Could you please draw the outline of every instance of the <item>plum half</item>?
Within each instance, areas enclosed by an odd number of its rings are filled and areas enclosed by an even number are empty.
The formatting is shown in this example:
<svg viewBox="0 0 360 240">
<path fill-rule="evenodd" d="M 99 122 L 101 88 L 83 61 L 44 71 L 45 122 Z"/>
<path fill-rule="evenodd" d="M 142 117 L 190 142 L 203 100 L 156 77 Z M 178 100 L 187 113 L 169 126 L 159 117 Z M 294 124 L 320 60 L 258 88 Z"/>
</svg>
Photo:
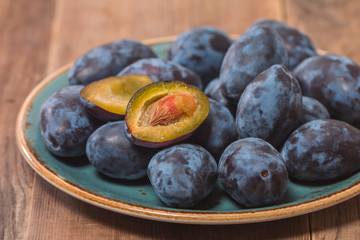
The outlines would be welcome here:
<svg viewBox="0 0 360 240">
<path fill-rule="evenodd" d="M 189 137 L 206 118 L 209 113 L 209 100 L 203 92 L 194 86 L 178 81 L 163 81 L 148 85 L 138 91 L 130 100 L 126 110 L 125 121 L 126 134 L 129 140 L 138 145 L 148 147 L 154 148 L 166 146 L 182 141 Z"/>
<path fill-rule="evenodd" d="M 95 117 L 101 120 L 108 121 L 112 121 L 123 120 L 126 110 L 127 105 L 132 96 L 136 91 L 145 86 L 154 83 L 152 79 L 144 75 L 126 75 L 128 76 L 115 77 L 111 77 L 107 78 L 97 81 L 91 83 L 82 89 L 80 93 L 81 99 L 83 104 L 86 108 L 89 113 Z"/>
</svg>

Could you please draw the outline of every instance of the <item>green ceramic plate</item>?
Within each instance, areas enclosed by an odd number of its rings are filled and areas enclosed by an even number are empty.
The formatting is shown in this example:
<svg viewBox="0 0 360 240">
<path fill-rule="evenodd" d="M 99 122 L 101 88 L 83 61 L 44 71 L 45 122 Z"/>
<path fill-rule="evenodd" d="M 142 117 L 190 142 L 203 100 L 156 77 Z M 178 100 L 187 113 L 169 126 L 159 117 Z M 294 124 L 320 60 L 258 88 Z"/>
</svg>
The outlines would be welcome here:
<svg viewBox="0 0 360 240">
<path fill-rule="evenodd" d="M 286 194 L 277 205 L 260 208 L 244 209 L 233 201 L 222 189 L 220 185 L 202 202 L 192 209 L 178 209 L 167 207 L 160 202 L 147 179 L 140 180 L 133 182 L 119 181 L 106 178 L 96 172 L 95 168 L 85 159 L 79 159 L 76 163 L 63 159 L 57 158 L 48 152 L 42 141 L 40 130 L 39 117 L 40 108 L 45 99 L 54 92 L 68 85 L 67 76 L 70 65 L 69 64 L 42 81 L 29 95 L 23 104 L 18 116 L 16 129 L 18 145 L 25 159 L 37 173 L 56 187 L 75 197 L 91 204 L 117 212 L 138 217 L 161 221 L 185 223 L 206 224 L 219 224 L 244 223 L 266 221 L 290 217 L 307 213 L 333 205 L 355 196 L 360 193 L 360 172 L 348 178 L 338 181 L 319 184 L 308 184 L 290 181 Z M 175 38 L 171 37 L 144 42 L 152 47 L 159 57 L 164 58 L 170 42 Z"/>
</svg>

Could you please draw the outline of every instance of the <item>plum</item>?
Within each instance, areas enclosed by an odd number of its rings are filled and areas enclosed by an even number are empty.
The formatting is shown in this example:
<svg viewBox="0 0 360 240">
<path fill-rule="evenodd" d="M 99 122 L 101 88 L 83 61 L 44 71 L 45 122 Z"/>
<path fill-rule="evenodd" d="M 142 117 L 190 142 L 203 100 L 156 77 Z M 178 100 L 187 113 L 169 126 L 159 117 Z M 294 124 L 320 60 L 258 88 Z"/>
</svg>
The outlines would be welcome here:
<svg viewBox="0 0 360 240">
<path fill-rule="evenodd" d="M 258 207 L 275 203 L 283 196 L 287 188 L 288 182 L 288 175 L 285 164 L 279 152 L 268 143 L 258 138 L 245 138 L 234 142 L 227 147 L 221 157 L 219 163 L 219 178 L 222 186 L 229 195 L 240 204 L 245 207 Z"/>
<path fill-rule="evenodd" d="M 156 152 L 154 149 L 151 149 L 137 146 L 133 144 L 126 138 L 124 130 L 124 121 L 118 121 L 105 124 L 93 132 L 88 139 L 86 146 L 86 154 L 91 164 L 101 173 L 110 177 L 118 179 L 133 180 L 141 178 L 147 175 L 147 166 L 153 156 Z"/>
<path fill-rule="evenodd" d="M 236 125 L 239 138 L 254 137 L 260 138 L 272 144 L 275 148 L 279 147 L 297 126 L 297 122 L 301 115 L 302 107 L 302 96 L 300 87 L 294 75 L 281 65 L 274 65 L 260 74 L 246 87 L 239 101 L 236 116 Z"/>
<path fill-rule="evenodd" d="M 315 99 L 309 97 L 303 96 L 302 99 L 302 111 L 301 116 L 298 122 L 299 126 L 316 119 L 329 119 L 330 115 L 328 111 L 325 106 Z"/>
<path fill-rule="evenodd" d="M 165 149 L 157 153 L 151 160 L 148 166 L 148 176 L 155 192 L 164 204 L 173 207 L 187 208 L 195 205 L 205 198 L 210 193 L 214 187 L 217 179 L 217 165 L 210 153 L 200 146 L 188 144 L 180 144 Z"/>
<path fill-rule="evenodd" d="M 203 82 L 204 86 L 205 86 L 213 79 L 219 76 L 220 68 L 225 55 L 232 42 L 230 38 L 222 31 L 216 28 L 207 26 L 192 29 L 181 34 L 171 45 L 168 54 L 168 59 L 186 67 L 199 75 Z"/>
<path fill-rule="evenodd" d="M 77 85 L 65 87 L 54 93 L 49 97 L 45 101 L 41 106 L 40 115 L 41 134 L 44 142 L 49 151 L 55 155 L 63 157 L 73 157 L 85 155 L 86 140 L 94 130 L 101 125 L 101 122 L 89 115 L 86 111 L 80 100 L 80 92 L 83 86 Z"/>
<path fill-rule="evenodd" d="M 249 82 L 253 80 L 256 76 L 274 64 L 279 64 L 286 65 L 288 62 L 288 52 L 282 39 L 272 28 L 260 27 L 256 26 L 256 27 L 251 28 L 236 40 L 230 47 L 225 56 L 222 64 L 220 73 L 221 87 L 224 96 L 231 102 L 237 103 L 243 91 Z"/>
<path fill-rule="evenodd" d="M 111 77 L 96 81 L 91 83 L 82 89 L 80 93 L 82 103 L 83 103 L 89 113 L 95 117 L 101 120 L 106 121 L 114 121 L 123 120 L 128 102 L 134 93 L 142 87 L 153 83 L 152 79 L 146 76 L 142 75 L 126 75 L 128 76 L 116 77 Z"/>
<path fill-rule="evenodd" d="M 262 19 L 255 22 L 253 26 L 260 26 L 273 28 L 282 38 L 288 51 L 289 58 L 289 62 L 288 67 L 290 71 L 293 71 L 297 65 L 305 59 L 309 57 L 316 56 L 317 54 L 316 49 L 313 43 L 307 35 L 295 28 L 290 26 L 285 23 L 274 20 L 268 19 Z"/>
<path fill-rule="evenodd" d="M 131 75 L 145 75 L 151 78 L 154 82 L 165 81 L 181 81 L 186 83 L 191 84 L 199 88 L 199 89 L 203 89 L 203 84 L 201 78 L 195 73 L 189 69 L 171 61 L 154 58 L 150 58 L 148 59 L 143 59 L 135 62 L 131 64 L 118 73 L 118 76 Z"/>
<path fill-rule="evenodd" d="M 303 125 L 291 134 L 284 144 L 281 152 L 290 176 L 297 179 L 307 181 L 317 181 L 330 180 L 346 176 L 360 169 L 360 130 L 344 122 L 331 119 L 325 120 L 314 120 Z"/>
<path fill-rule="evenodd" d="M 223 105 L 214 100 L 209 99 L 210 107 L 209 115 L 192 136 L 190 137 L 189 142 L 197 144 L 203 147 L 210 152 L 217 162 L 218 161 L 222 153 L 227 146 L 234 141 L 237 140 L 237 135 L 234 118 L 229 110 Z"/>
<path fill-rule="evenodd" d="M 94 81 L 102 79 L 107 77 L 114 76 L 122 70 L 123 68 L 139 59 L 157 57 L 149 47 L 139 42 L 132 40 L 118 40 L 113 42 L 97 47 L 87 52 L 75 61 L 68 74 L 68 77 L 70 85 L 74 85 L 78 84 L 82 85 L 86 85 Z"/>
<path fill-rule="evenodd" d="M 125 117 L 126 134 L 130 141 L 138 145 L 148 147 L 162 147 L 177 143 L 189 137 L 206 118 L 209 113 L 209 101 L 205 94 L 200 90 L 194 86 L 178 81 L 160 81 L 144 87 L 134 94 L 128 104 Z"/>
<path fill-rule="evenodd" d="M 295 74 L 300 84 L 304 96 L 308 96 L 314 98 L 320 102 L 326 107 L 330 114 L 331 118 L 347 122 L 352 125 L 360 128 L 360 66 L 348 58 L 342 56 L 330 54 L 329 54 L 308 58 L 301 63 L 294 71 Z"/>
<path fill-rule="evenodd" d="M 204 91 L 204 92 L 208 97 L 213 99 L 227 107 L 234 117 L 235 117 L 237 105 L 227 100 L 228 99 L 224 97 L 220 87 L 221 82 L 219 78 L 215 78 L 217 79 L 213 79 L 206 87 Z"/>
</svg>

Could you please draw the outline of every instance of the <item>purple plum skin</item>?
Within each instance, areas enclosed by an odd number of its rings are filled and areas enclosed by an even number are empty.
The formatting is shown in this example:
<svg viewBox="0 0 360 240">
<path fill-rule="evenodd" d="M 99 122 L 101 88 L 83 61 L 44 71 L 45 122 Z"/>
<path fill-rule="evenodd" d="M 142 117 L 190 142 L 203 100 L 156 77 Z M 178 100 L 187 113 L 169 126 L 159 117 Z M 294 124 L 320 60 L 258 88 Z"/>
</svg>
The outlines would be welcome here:
<svg viewBox="0 0 360 240">
<path fill-rule="evenodd" d="M 298 119 L 300 118 L 302 109 L 302 96 L 300 87 L 294 75 L 281 65 L 274 65 L 256 77 L 252 82 L 248 84 L 241 97 L 238 104 L 236 118 L 236 125 L 239 138 L 253 137 L 260 138 L 270 143 L 276 148 L 280 146 L 297 126 Z"/>
<path fill-rule="evenodd" d="M 172 207 L 187 208 L 192 207 L 202 200 L 211 192 L 215 185 L 217 178 L 217 165 L 210 153 L 200 146 L 188 144 L 180 144 L 165 149 L 157 153 L 151 160 L 148 166 L 148 176 L 155 192 L 164 204 Z"/>
<path fill-rule="evenodd" d="M 126 67 L 116 75 L 120 76 L 137 74 L 135 75 L 145 75 L 151 78 L 154 82 L 165 81 L 181 81 L 195 86 L 199 88 L 199 89 L 203 89 L 203 85 L 202 81 L 198 75 L 192 71 L 176 63 L 171 61 L 154 58 L 150 58 L 146 59 L 142 59 L 135 62 Z"/>
<path fill-rule="evenodd" d="M 205 94 L 210 98 L 222 104 L 226 107 L 228 108 L 228 109 L 232 114 L 235 118 L 236 112 L 237 104 L 230 102 L 224 97 L 220 88 L 220 86 L 221 82 L 219 78 L 215 78 L 217 79 L 213 79 L 206 87 L 204 91 Z"/>
<path fill-rule="evenodd" d="M 205 120 L 191 137 L 188 141 L 199 145 L 203 147 L 210 152 L 216 161 L 218 162 L 222 153 L 227 146 L 236 140 L 237 140 L 237 136 L 234 118 L 229 110 L 223 105 L 214 100 L 209 99 L 210 105 L 210 111 L 208 116 Z"/>
<path fill-rule="evenodd" d="M 341 120 L 360 128 L 360 66 L 348 58 L 341 56 L 328 54 L 309 58 L 308 58 L 301 63 L 294 71 L 295 74 L 300 84 L 304 96 L 308 96 L 314 98 L 320 102 L 326 107 L 330 114 L 331 118 Z"/>
<path fill-rule="evenodd" d="M 266 19 L 261 19 L 263 20 L 256 21 L 253 26 L 258 26 L 269 27 L 275 30 L 282 38 L 288 51 L 289 59 L 288 70 L 293 71 L 299 63 L 300 63 L 305 59 L 309 57 L 316 56 L 317 54 L 315 46 L 308 36 L 302 32 L 295 28 L 290 26 L 285 23 L 274 20 Z"/>
<path fill-rule="evenodd" d="M 291 134 L 284 144 L 281 152 L 290 176 L 299 180 L 308 181 L 319 181 L 330 180 L 346 176 L 360 169 L 360 131 L 356 128 L 344 122 L 331 119 L 325 120 L 314 120 L 303 125 Z"/>
<path fill-rule="evenodd" d="M 221 88 L 224 96 L 231 102 L 238 102 L 243 91 L 249 82 L 266 69 L 275 64 L 287 65 L 288 61 L 288 52 L 282 39 L 272 28 L 258 27 L 257 26 L 250 29 L 241 36 L 231 45 L 224 58 L 220 72 Z"/>
<path fill-rule="evenodd" d="M 302 99 L 302 111 L 301 116 L 298 122 L 299 126 L 316 119 L 329 119 L 330 115 L 328 111 L 325 106 L 315 99 L 309 97 L 303 96 Z"/>
<path fill-rule="evenodd" d="M 168 54 L 168 59 L 188 68 L 198 74 L 202 80 L 205 87 L 212 79 L 213 79 L 219 76 L 219 74 L 222 62 L 225 55 L 232 42 L 226 33 L 216 28 L 208 26 L 195 28 L 181 34 L 171 45 Z"/>
<path fill-rule="evenodd" d="M 115 75 L 128 65 L 140 59 L 147 58 L 152 58 L 157 57 L 149 47 L 139 42 L 132 40 L 119 40 L 95 48 L 87 52 L 76 60 L 69 72 L 68 75 L 70 85 L 86 85 L 94 81 Z"/>
<path fill-rule="evenodd" d="M 54 93 L 41 105 L 40 116 L 41 132 L 44 143 L 50 152 L 57 156 L 64 157 L 73 157 L 85 155 L 86 140 L 94 130 L 102 124 L 99 121 L 88 114 L 80 101 L 80 92 L 83 86 L 77 85 L 66 87 Z"/>
<path fill-rule="evenodd" d="M 285 164 L 279 152 L 268 143 L 258 138 L 245 138 L 234 142 L 227 147 L 221 157 L 219 163 L 219 178 L 222 186 L 229 195 L 241 205 L 248 208 L 253 207 L 259 207 L 272 204 L 280 200 L 286 191 L 288 183 L 288 175 Z"/>
<path fill-rule="evenodd" d="M 151 149 L 137 146 L 128 141 L 125 135 L 124 128 L 124 121 L 118 121 L 105 124 L 92 133 L 88 139 L 86 146 L 86 154 L 91 164 L 101 173 L 107 176 L 117 179 L 132 180 L 139 179 L 147 175 L 147 166 L 153 156 L 156 152 L 154 149 Z"/>
<path fill-rule="evenodd" d="M 100 107 L 81 97 L 81 102 L 85 108 L 88 113 L 94 117 L 102 121 L 108 122 L 109 121 L 117 121 L 124 120 L 124 115 L 113 113 L 106 110 Z"/>
<path fill-rule="evenodd" d="M 125 125 L 124 123 L 125 133 L 125 134 L 128 140 L 134 144 L 140 146 L 150 148 L 157 148 L 168 147 L 175 144 L 179 143 L 189 138 L 196 130 L 196 129 L 193 131 L 184 135 L 183 135 L 171 140 L 160 142 L 154 142 L 142 140 L 137 138 L 132 135 L 130 130 L 126 123 Z"/>
</svg>

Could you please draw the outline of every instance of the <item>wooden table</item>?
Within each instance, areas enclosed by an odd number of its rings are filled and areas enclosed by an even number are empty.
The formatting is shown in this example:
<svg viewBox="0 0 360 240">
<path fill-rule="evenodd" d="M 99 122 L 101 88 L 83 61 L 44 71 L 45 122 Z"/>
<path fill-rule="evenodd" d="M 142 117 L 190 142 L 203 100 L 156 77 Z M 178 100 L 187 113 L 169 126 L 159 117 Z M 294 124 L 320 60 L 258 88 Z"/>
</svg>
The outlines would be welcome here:
<svg viewBox="0 0 360 240">
<path fill-rule="evenodd" d="M 95 207 L 74 198 L 56 189 L 34 173 L 20 154 L 15 141 L 15 120 L 19 107 L 30 90 L 49 73 L 73 60 L 86 51 L 96 46 L 116 39 L 127 38 L 139 40 L 177 34 L 194 27 L 205 25 L 212 25 L 230 33 L 242 34 L 254 20 L 264 17 L 282 20 L 306 32 L 318 47 L 332 53 L 343 54 L 360 63 L 360 0 L 251 0 L 101 0 L 0 0 L 0 127 L 1 131 L 0 148 L 0 239 L 247 239 L 360 239 L 360 197 L 353 198 L 345 202 L 321 211 L 288 219 L 270 222 L 240 225 L 218 226 L 205 226 L 164 223 L 134 218 Z"/>
</svg>

